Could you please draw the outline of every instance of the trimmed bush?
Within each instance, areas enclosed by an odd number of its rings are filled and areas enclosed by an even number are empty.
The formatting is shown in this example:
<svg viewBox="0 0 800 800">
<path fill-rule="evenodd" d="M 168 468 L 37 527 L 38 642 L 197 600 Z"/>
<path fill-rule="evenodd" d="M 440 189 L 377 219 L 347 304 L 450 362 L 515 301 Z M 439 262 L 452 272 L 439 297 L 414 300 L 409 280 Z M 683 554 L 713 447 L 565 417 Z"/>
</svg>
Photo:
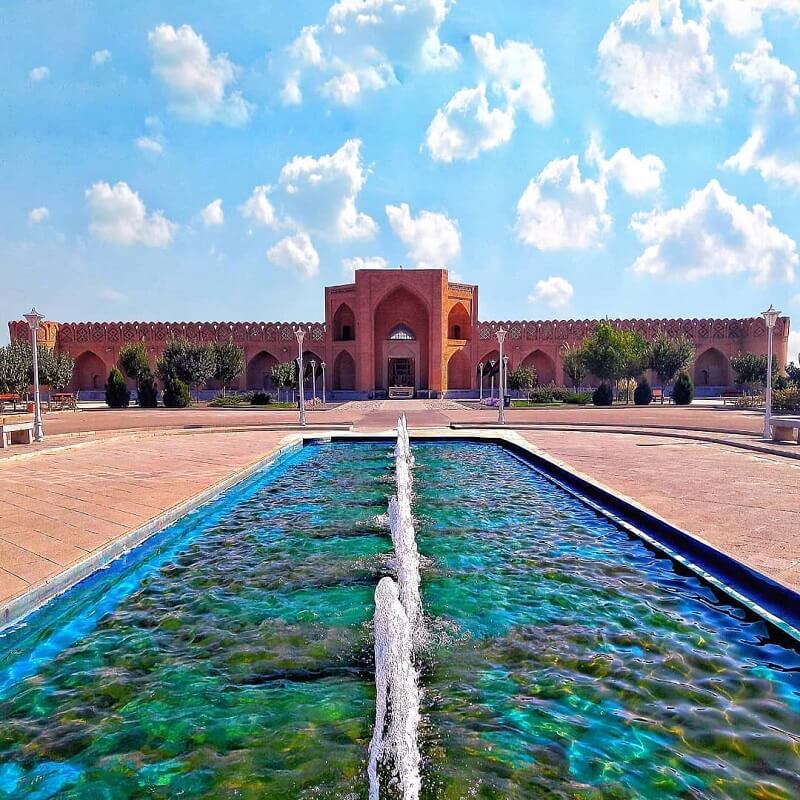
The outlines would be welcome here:
<svg viewBox="0 0 800 800">
<path fill-rule="evenodd" d="M 694 386 L 692 381 L 687 372 L 683 371 L 679 375 L 673 387 L 672 394 L 673 402 L 677 405 L 688 405 L 692 402 L 694 395 Z"/>
<path fill-rule="evenodd" d="M 190 393 L 188 384 L 171 375 L 165 382 L 162 398 L 165 407 L 172 408 L 184 408 L 189 406 L 190 402 Z"/>
<path fill-rule="evenodd" d="M 773 391 L 772 400 L 774 410 L 780 412 L 800 413 L 800 387 L 790 387 L 790 388 Z"/>
<path fill-rule="evenodd" d="M 638 383 L 634 391 L 634 404 L 641 406 L 648 405 L 652 402 L 653 394 L 651 387 L 646 379 L 642 378 Z"/>
<path fill-rule="evenodd" d="M 107 405 L 111 408 L 124 408 L 128 407 L 130 400 L 130 392 L 128 391 L 125 379 L 121 371 L 116 366 L 110 371 L 105 388 Z"/>
<path fill-rule="evenodd" d="M 548 385 L 534 388 L 527 393 L 527 399 L 532 403 L 554 403 L 565 402 L 568 395 L 573 393 L 564 387 L 560 387 L 553 384 Z"/>
<path fill-rule="evenodd" d="M 566 395 L 564 402 L 568 404 L 583 405 L 589 404 L 592 400 L 592 393 L 588 392 L 574 392 Z"/>
<path fill-rule="evenodd" d="M 255 392 L 252 396 L 250 400 L 251 405 L 268 405 L 272 403 L 272 399 L 270 395 L 264 392 Z"/>
<path fill-rule="evenodd" d="M 597 388 L 592 395 L 592 401 L 595 406 L 611 406 L 613 403 L 613 392 L 611 387 L 605 383 L 601 383 Z"/>
<path fill-rule="evenodd" d="M 208 407 L 240 407 L 250 403 L 250 396 L 234 395 L 218 395 L 208 403 Z"/>
<path fill-rule="evenodd" d="M 148 368 L 146 371 L 141 374 L 137 382 L 137 389 L 138 403 L 141 408 L 155 408 L 158 406 L 157 391 L 156 385 L 152 374 Z"/>
</svg>

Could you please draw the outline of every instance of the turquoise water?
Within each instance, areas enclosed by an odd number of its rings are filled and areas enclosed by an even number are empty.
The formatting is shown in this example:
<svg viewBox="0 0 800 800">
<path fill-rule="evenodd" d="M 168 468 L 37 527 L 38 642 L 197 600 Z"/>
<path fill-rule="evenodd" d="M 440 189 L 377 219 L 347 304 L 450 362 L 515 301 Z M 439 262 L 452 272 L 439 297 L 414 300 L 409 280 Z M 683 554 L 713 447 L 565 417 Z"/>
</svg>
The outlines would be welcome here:
<svg viewBox="0 0 800 800">
<path fill-rule="evenodd" d="M 374 586 L 390 569 L 391 542 L 380 518 L 393 488 L 391 445 L 351 443 L 311 446 L 191 515 L 134 556 L 95 577 L 0 638 L 0 797 L 58 798 L 366 798 L 366 753 L 374 705 L 370 624 Z M 798 798 L 800 791 L 800 654 L 790 640 L 617 528 L 496 445 L 449 443 L 414 445 L 419 549 L 423 556 L 423 604 L 436 640 L 421 656 L 425 798 Z"/>
</svg>

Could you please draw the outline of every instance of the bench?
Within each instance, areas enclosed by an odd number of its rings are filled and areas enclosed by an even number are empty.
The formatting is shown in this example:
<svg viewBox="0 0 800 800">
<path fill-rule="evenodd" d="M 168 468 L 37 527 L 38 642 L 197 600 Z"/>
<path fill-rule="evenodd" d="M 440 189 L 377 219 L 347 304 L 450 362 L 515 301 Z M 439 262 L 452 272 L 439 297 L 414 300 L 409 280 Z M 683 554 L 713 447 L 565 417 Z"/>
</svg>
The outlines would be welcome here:
<svg viewBox="0 0 800 800">
<path fill-rule="evenodd" d="M 388 399 L 392 400 L 395 399 L 413 399 L 414 395 L 414 387 L 398 387 L 394 386 L 389 388 L 388 393 Z"/>
<path fill-rule="evenodd" d="M 800 417 L 775 416 L 771 416 L 770 421 L 773 441 L 789 441 L 796 440 L 800 445 Z"/>
<path fill-rule="evenodd" d="M 652 388 L 652 402 L 658 401 L 660 402 L 665 398 L 669 404 L 673 401 L 671 395 L 664 395 L 662 388 Z"/>
<path fill-rule="evenodd" d="M 77 393 L 61 392 L 56 393 L 51 393 L 48 400 L 48 408 L 51 410 L 55 408 L 57 410 L 68 408 L 77 411 L 78 409 L 77 401 L 78 401 Z"/>
<path fill-rule="evenodd" d="M 16 404 L 20 402 L 20 398 L 18 394 L 10 393 L 2 393 L 0 396 L 0 413 L 4 412 L 6 403 L 12 403 L 15 411 L 16 409 Z"/>
<path fill-rule="evenodd" d="M 735 403 L 738 398 L 742 397 L 742 392 L 734 390 L 724 390 L 720 395 L 723 401 L 723 405 L 727 405 L 728 401 L 734 402 Z"/>
<path fill-rule="evenodd" d="M 33 416 L 28 414 L 19 414 L 0 417 L 0 449 L 8 446 L 11 444 L 31 444 L 33 440 L 33 427 L 34 425 Z"/>
</svg>

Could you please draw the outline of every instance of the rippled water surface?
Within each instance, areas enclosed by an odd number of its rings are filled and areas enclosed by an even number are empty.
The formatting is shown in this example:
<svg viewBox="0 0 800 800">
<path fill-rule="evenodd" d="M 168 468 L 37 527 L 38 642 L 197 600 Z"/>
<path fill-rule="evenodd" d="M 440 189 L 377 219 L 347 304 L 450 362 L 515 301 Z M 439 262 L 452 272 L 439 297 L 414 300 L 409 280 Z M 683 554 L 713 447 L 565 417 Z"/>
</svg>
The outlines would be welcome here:
<svg viewBox="0 0 800 800">
<path fill-rule="evenodd" d="M 391 446 L 382 443 L 311 446 L 178 524 L 134 557 L 79 587 L 0 640 L 0 797 L 47 798 L 366 798 L 366 754 L 374 705 L 370 624 L 374 586 L 391 568 L 391 542 L 380 518 L 393 488 Z M 418 539 L 423 561 L 423 604 L 436 640 L 421 657 L 425 798 L 798 798 L 800 789 L 800 657 L 790 641 L 616 528 L 497 446 L 453 443 L 415 445 Z"/>
</svg>

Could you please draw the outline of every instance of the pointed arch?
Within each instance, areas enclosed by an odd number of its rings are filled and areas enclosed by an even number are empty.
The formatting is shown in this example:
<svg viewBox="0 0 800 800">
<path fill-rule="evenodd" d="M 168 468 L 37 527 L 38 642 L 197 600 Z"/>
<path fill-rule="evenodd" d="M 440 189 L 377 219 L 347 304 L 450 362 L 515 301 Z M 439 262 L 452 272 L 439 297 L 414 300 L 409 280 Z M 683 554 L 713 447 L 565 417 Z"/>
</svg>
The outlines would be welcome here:
<svg viewBox="0 0 800 800">
<path fill-rule="evenodd" d="M 556 382 L 556 366 L 553 358 L 543 351 L 538 349 L 532 352 L 525 357 L 522 362 L 522 366 L 534 369 L 537 373 L 538 385 L 545 386 Z"/>
<path fill-rule="evenodd" d="M 351 354 L 347 351 L 342 350 L 336 358 L 334 364 L 334 390 L 351 391 L 355 390 L 356 380 L 356 369 L 355 362 Z"/>
<path fill-rule="evenodd" d="M 465 350 L 462 349 L 455 352 L 448 361 L 447 374 L 447 389 L 469 389 L 471 386 L 471 370 L 469 358 Z"/>
<path fill-rule="evenodd" d="M 715 347 L 709 347 L 696 359 L 694 367 L 694 381 L 697 386 L 728 386 L 730 382 L 730 366 L 729 359 Z"/>
<path fill-rule="evenodd" d="M 469 340 L 471 337 L 471 322 L 469 314 L 462 302 L 456 302 L 450 310 L 448 317 L 448 322 L 447 326 L 449 339 L 462 340 Z"/>
<path fill-rule="evenodd" d="M 333 337 L 335 341 L 351 341 L 355 340 L 356 331 L 355 320 L 355 316 L 351 308 L 348 304 L 343 302 L 337 309 L 333 318 Z"/>
<path fill-rule="evenodd" d="M 103 360 L 93 351 L 85 351 L 75 359 L 72 379 L 69 386 L 72 391 L 103 391 L 106 382 L 108 370 Z"/>
<path fill-rule="evenodd" d="M 276 388 L 272 379 L 272 368 L 279 363 L 277 358 L 265 350 L 261 350 L 248 362 L 246 371 L 247 381 L 247 388 L 254 391 L 273 390 Z"/>
</svg>

